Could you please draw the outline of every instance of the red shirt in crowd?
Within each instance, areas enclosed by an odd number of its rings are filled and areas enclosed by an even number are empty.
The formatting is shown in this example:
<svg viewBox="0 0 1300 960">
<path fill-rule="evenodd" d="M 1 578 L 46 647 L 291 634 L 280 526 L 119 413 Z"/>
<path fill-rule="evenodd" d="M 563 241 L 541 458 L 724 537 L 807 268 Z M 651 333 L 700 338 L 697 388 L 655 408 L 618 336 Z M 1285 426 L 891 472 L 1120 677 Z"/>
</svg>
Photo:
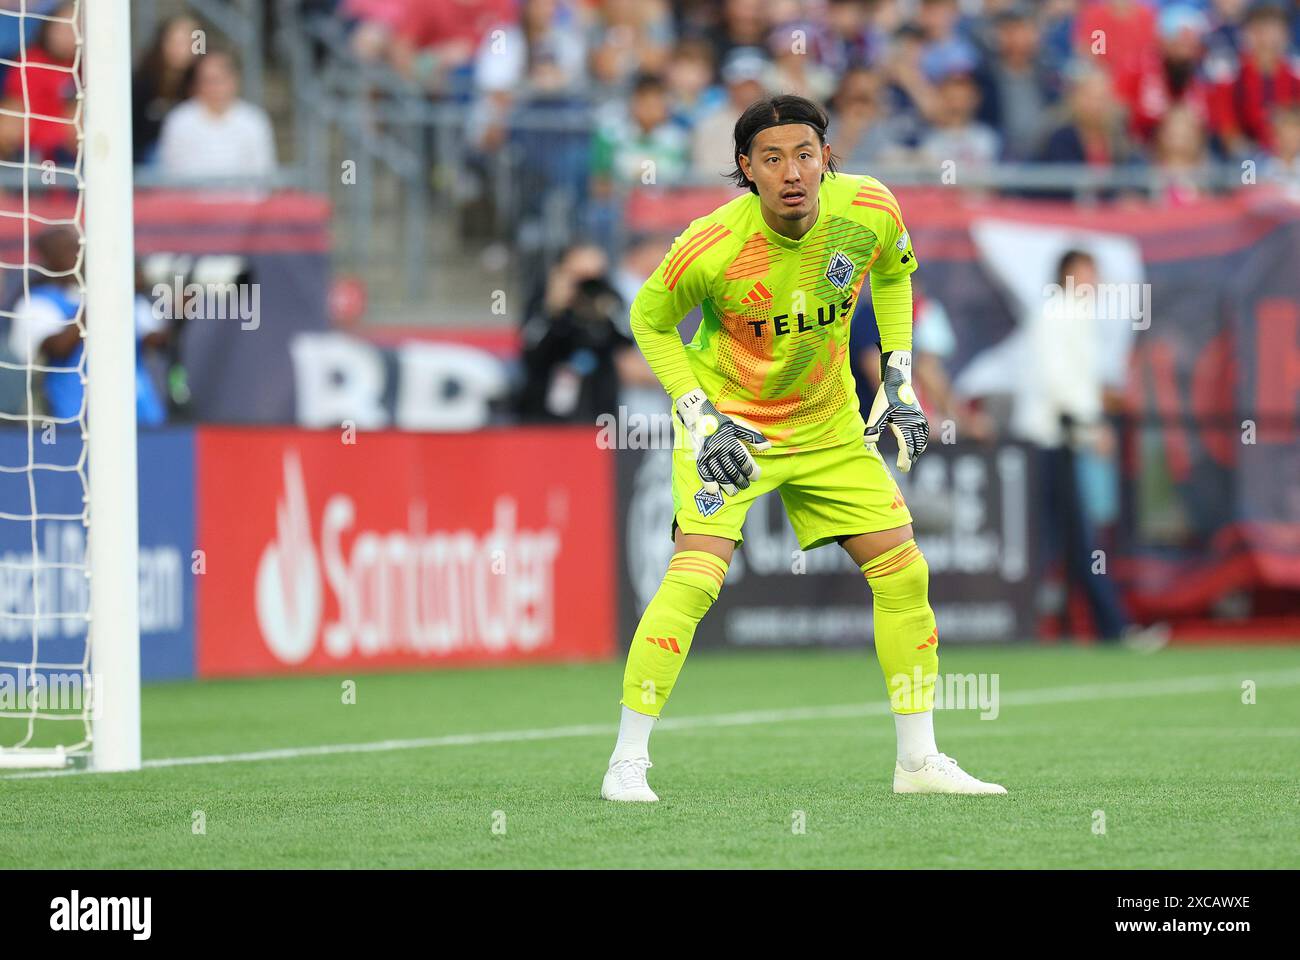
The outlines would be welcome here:
<svg viewBox="0 0 1300 960">
<path fill-rule="evenodd" d="M 1210 93 L 1210 111 L 1212 128 L 1222 139 L 1229 140 L 1243 135 L 1266 149 L 1273 149 L 1272 123 L 1271 112 L 1275 107 L 1300 105 L 1300 70 L 1294 61 L 1282 60 L 1266 73 L 1247 53 L 1236 67 L 1219 71 Z"/>
<path fill-rule="evenodd" d="M 413 0 L 400 30 L 401 34 L 419 49 L 441 46 L 459 41 L 469 46 L 472 53 L 490 29 L 497 25 L 516 21 L 514 0 Z"/>
<path fill-rule="evenodd" d="M 1173 106 L 1180 105 L 1189 108 L 1197 115 L 1206 128 L 1210 127 L 1212 86 L 1199 72 L 1189 79 L 1180 93 L 1175 94 L 1170 85 L 1163 61 L 1157 56 L 1149 59 L 1137 76 L 1134 102 L 1129 105 L 1133 133 L 1143 141 L 1151 140 L 1160 122 Z"/>
<path fill-rule="evenodd" d="M 75 80 L 70 70 L 72 63 L 58 63 L 41 47 L 27 49 L 25 66 L 11 68 L 5 79 L 5 96 L 25 108 L 28 114 L 72 118 L 76 92 Z M 57 149 L 75 150 L 73 124 L 33 118 L 29 119 L 29 139 L 33 151 L 45 158 L 52 156 Z M 24 75 L 26 80 L 24 93 Z"/>
<path fill-rule="evenodd" d="M 1159 58 L 1156 14 L 1153 10 L 1137 0 L 1118 6 L 1111 0 L 1091 0 L 1078 14 L 1075 21 L 1075 45 L 1109 74 L 1117 96 L 1131 107 L 1136 102 L 1139 76 L 1152 57 Z M 1092 53 L 1096 42 L 1104 52 Z"/>
</svg>

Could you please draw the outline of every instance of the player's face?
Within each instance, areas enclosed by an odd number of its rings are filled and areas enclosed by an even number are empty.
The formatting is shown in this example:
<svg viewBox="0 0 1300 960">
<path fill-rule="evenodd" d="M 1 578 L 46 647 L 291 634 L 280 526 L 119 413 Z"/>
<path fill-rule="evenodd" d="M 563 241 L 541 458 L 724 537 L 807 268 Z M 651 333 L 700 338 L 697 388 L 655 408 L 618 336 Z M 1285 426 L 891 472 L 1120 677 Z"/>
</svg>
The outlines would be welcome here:
<svg viewBox="0 0 1300 960">
<path fill-rule="evenodd" d="M 755 185 L 763 205 L 775 215 L 783 220 L 801 220 L 816 211 L 820 181 L 829 161 L 830 147 L 821 145 L 816 130 L 805 124 L 788 124 L 761 130 L 754 139 L 749 157 L 741 157 L 742 169 Z"/>
</svg>

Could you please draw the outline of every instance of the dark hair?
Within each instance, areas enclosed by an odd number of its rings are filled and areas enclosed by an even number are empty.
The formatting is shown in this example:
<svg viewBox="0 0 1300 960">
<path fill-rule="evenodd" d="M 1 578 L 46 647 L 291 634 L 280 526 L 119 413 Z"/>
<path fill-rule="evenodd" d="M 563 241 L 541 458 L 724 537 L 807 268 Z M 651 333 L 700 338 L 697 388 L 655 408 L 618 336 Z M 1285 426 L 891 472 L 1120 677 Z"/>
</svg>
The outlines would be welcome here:
<svg viewBox="0 0 1300 960">
<path fill-rule="evenodd" d="M 1070 248 L 1059 258 L 1056 274 L 1056 280 L 1059 285 L 1063 285 L 1076 263 L 1086 261 L 1096 266 L 1095 257 L 1088 251 L 1076 248 Z"/>
<path fill-rule="evenodd" d="M 1254 3 L 1248 10 L 1242 21 L 1243 26 L 1270 20 L 1275 20 L 1285 26 L 1288 22 L 1287 13 L 1281 6 L 1271 0 L 1260 0 L 1260 2 Z"/>
<path fill-rule="evenodd" d="M 198 28 L 197 19 L 189 14 L 177 14 L 163 19 L 158 24 L 149 47 L 139 65 L 137 76 L 145 77 L 157 87 L 156 92 L 172 98 L 183 92 L 188 70 L 188 66 L 180 72 L 180 77 L 165 76 L 166 67 L 163 48 L 168 34 L 177 25 L 187 22 L 192 23 Z"/>
<path fill-rule="evenodd" d="M 62 272 L 73 269 L 79 255 L 80 235 L 73 226 L 64 225 L 49 228 L 33 237 L 33 245 L 40 265 L 52 271 Z"/>
<path fill-rule="evenodd" d="M 734 130 L 734 169 L 725 175 L 739 187 L 746 187 L 757 195 L 757 187 L 744 173 L 739 162 L 740 155 L 749 156 L 754 137 L 762 130 L 775 125 L 806 124 L 814 129 L 822 146 L 826 144 L 826 131 L 829 121 L 827 113 L 811 100 L 795 95 L 779 95 L 762 99 L 751 104 L 737 120 Z M 837 168 L 837 158 L 832 154 L 827 168 L 833 174 Z"/>
<path fill-rule="evenodd" d="M 667 88 L 664 80 L 660 75 L 649 72 L 644 72 L 636 75 L 632 85 L 632 95 L 636 96 L 646 93 L 665 93 Z"/>
</svg>

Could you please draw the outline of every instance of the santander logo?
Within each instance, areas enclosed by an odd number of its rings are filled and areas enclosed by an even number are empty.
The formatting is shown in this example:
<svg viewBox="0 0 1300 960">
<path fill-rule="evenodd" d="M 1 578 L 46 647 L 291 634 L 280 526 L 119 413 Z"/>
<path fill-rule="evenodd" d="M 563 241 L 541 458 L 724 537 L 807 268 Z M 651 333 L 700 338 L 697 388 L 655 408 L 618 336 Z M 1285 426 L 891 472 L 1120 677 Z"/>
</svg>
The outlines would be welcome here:
<svg viewBox="0 0 1300 960">
<path fill-rule="evenodd" d="M 490 529 L 428 529 L 426 502 L 408 502 L 406 529 L 377 531 L 359 526 L 357 502 L 346 492 L 326 497 L 315 541 L 302 466 L 295 450 L 284 454 L 284 492 L 277 501 L 275 539 L 263 549 L 256 575 L 256 614 L 265 645 L 281 662 L 297 665 L 321 651 L 331 660 L 398 654 L 435 658 L 461 652 L 500 653 L 534 651 L 555 641 L 554 572 L 561 541 L 557 528 L 521 529 L 517 523 L 518 505 L 511 496 L 496 497 Z M 338 617 L 325 621 L 325 587 Z"/>
<path fill-rule="evenodd" d="M 291 450 L 284 457 L 284 497 L 276 503 L 276 537 L 263 551 L 257 567 L 255 590 L 256 611 L 262 634 L 270 650 L 284 663 L 299 663 L 311 653 L 316 641 L 322 610 L 321 581 L 317 556 L 312 542 L 306 490 L 300 461 L 296 452 Z"/>
</svg>

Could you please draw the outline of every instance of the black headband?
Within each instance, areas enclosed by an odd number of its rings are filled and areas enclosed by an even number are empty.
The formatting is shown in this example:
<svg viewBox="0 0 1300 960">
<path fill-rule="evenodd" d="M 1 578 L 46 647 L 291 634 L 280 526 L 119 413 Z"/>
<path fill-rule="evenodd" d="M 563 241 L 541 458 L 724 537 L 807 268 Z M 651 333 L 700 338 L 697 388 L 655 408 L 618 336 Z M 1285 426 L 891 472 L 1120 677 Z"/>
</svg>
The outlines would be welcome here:
<svg viewBox="0 0 1300 960">
<path fill-rule="evenodd" d="M 751 155 L 752 145 L 758 133 L 775 126 L 798 124 L 799 125 L 808 125 L 816 131 L 821 141 L 825 141 L 825 129 L 806 119 L 787 118 L 768 121 L 752 133 L 741 153 L 746 156 Z"/>
</svg>

